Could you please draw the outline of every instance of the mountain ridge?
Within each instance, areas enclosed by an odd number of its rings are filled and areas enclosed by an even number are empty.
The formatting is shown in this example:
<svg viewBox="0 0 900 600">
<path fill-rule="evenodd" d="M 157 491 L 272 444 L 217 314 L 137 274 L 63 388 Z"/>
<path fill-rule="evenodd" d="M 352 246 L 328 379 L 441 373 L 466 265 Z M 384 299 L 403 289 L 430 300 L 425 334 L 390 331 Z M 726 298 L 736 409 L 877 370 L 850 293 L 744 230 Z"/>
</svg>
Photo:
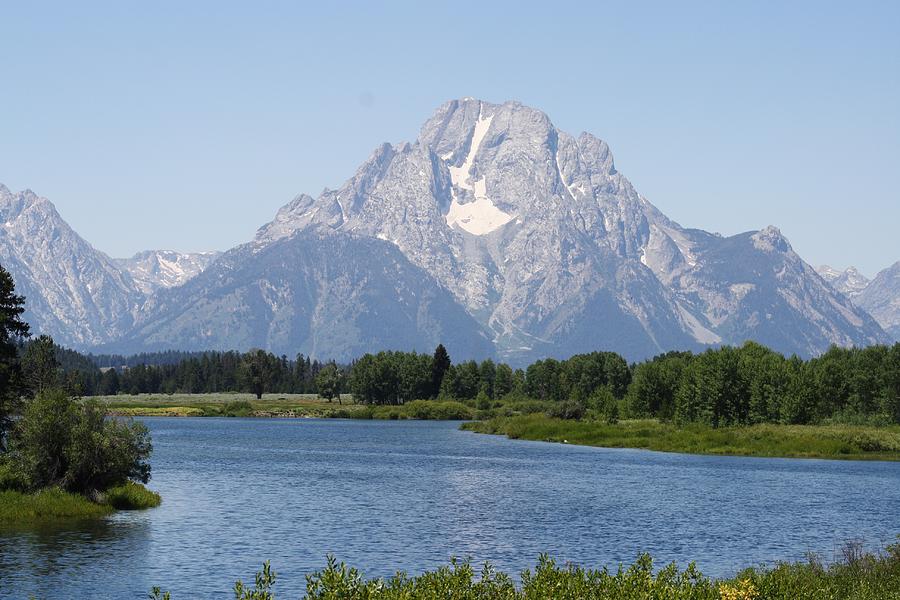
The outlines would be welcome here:
<svg viewBox="0 0 900 600">
<path fill-rule="evenodd" d="M 485 353 L 478 339 L 487 338 L 495 356 L 514 363 L 599 349 L 616 350 L 635 360 L 673 349 L 697 349 L 753 339 L 788 354 L 816 355 L 831 345 L 866 345 L 890 340 L 878 324 L 799 257 L 776 226 L 727 237 L 681 226 L 650 204 L 617 169 L 609 145 L 587 132 L 574 137 L 556 128 L 548 116 L 519 102 L 496 104 L 465 98 L 444 103 L 425 121 L 415 142 L 379 145 L 347 181 L 314 197 L 302 193 L 280 208 L 272 221 L 261 226 L 252 240 L 223 254 L 185 281 L 151 290 L 126 324 L 100 343 L 123 352 L 157 348 L 163 334 L 174 345 L 212 339 L 218 347 L 246 348 L 268 342 L 282 350 L 331 353 L 373 351 L 410 342 L 404 331 L 384 332 L 366 317 L 369 308 L 406 315 L 403 326 L 430 340 L 427 329 L 457 334 L 464 352 Z M 323 273 L 345 282 L 343 292 L 370 304 L 354 311 L 323 282 Z M 324 332 L 325 323 L 297 303 L 300 296 L 323 314 L 333 314 L 343 333 L 336 337 Z M 312 239 L 347 254 L 346 260 L 316 251 Z M 255 324 L 252 330 L 220 315 L 227 309 Z M 128 274 L 134 288 L 150 285 Z M 453 306 L 436 301 L 442 293 Z"/>
</svg>

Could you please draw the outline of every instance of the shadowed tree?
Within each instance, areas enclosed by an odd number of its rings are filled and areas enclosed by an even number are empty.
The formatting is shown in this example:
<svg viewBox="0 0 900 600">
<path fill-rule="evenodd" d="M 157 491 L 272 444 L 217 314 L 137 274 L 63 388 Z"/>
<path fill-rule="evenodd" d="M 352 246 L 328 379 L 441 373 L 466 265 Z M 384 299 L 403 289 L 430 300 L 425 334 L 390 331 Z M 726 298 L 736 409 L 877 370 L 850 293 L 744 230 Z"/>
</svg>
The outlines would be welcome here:
<svg viewBox="0 0 900 600">
<path fill-rule="evenodd" d="M 340 391 L 342 380 L 342 375 L 335 363 L 329 363 L 317 373 L 315 380 L 318 395 L 330 402 L 336 397 L 339 401 L 341 405 Z"/>
<path fill-rule="evenodd" d="M 22 320 L 25 298 L 15 294 L 15 285 L 11 274 L 0 265 L 0 450 L 5 449 L 8 433 L 12 425 L 13 416 L 20 406 L 22 387 L 21 369 L 18 358 L 17 343 L 29 335 L 29 325 Z"/>
<path fill-rule="evenodd" d="M 57 349 L 52 338 L 46 335 L 42 335 L 27 345 L 23 354 L 21 362 L 25 385 L 28 395 L 34 396 L 48 389 L 59 387 L 59 369 L 60 365 L 56 355 Z"/>
<path fill-rule="evenodd" d="M 441 384 L 446 373 L 451 365 L 451 359 L 445 347 L 440 343 L 436 348 L 432 359 L 431 378 L 431 395 L 434 399 L 439 395 L 441 388 Z"/>
<path fill-rule="evenodd" d="M 268 386 L 270 377 L 268 365 L 268 354 L 263 350 L 260 349 L 256 350 L 252 350 L 245 355 L 241 364 L 240 376 L 244 389 L 256 395 L 257 400 L 261 399 Z"/>
</svg>

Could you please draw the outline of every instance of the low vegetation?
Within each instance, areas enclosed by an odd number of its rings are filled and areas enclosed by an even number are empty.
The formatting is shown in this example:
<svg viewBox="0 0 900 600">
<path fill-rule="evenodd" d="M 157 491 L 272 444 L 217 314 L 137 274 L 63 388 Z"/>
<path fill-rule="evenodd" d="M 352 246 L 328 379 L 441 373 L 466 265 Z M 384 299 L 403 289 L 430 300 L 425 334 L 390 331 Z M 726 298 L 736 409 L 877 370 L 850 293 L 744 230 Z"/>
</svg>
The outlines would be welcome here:
<svg viewBox="0 0 900 600">
<path fill-rule="evenodd" d="M 91 519 L 105 516 L 116 510 L 138 510 L 158 507 L 162 498 L 139 483 L 129 483 L 111 488 L 93 500 L 82 495 L 64 491 L 58 488 L 46 488 L 33 493 L 27 493 L 11 490 L 0 491 L 0 524 L 5 525 L 16 524 L 18 525 L 61 520 Z"/>
<path fill-rule="evenodd" d="M 129 481 L 121 485 L 113 487 L 107 490 L 102 498 L 103 503 L 108 505 L 118 510 L 141 510 L 158 507 L 161 503 L 161 498 L 159 494 L 148 489 L 142 485 L 134 482 Z"/>
<path fill-rule="evenodd" d="M 0 522 L 24 523 L 29 521 L 68 518 L 91 518 L 105 515 L 116 509 L 140 509 L 158 506 L 161 502 L 159 495 L 146 489 L 140 482 L 146 483 L 150 476 L 149 458 L 151 445 L 145 425 L 106 418 L 105 409 L 95 401 L 79 402 L 59 390 L 47 389 L 26 403 L 24 412 L 11 431 L 8 446 L 0 457 Z"/>
<path fill-rule="evenodd" d="M 401 573 L 389 579 L 366 579 L 359 571 L 329 557 L 326 569 L 308 576 L 305 600 L 432 600 L 440 598 L 479 600 L 720 600 L 888 600 L 900 598 L 900 546 L 893 546 L 879 554 L 865 554 L 856 546 L 848 545 L 842 561 L 828 566 L 814 557 L 803 563 L 778 565 L 770 569 L 748 569 L 729 580 L 714 580 L 706 577 L 693 565 L 682 571 L 672 564 L 658 569 L 648 555 L 641 556 L 633 565 L 615 570 L 590 570 L 571 565 L 560 565 L 548 557 L 542 557 L 536 568 L 521 573 L 518 584 L 508 575 L 485 566 L 479 572 L 468 562 L 453 561 L 450 565 L 415 577 Z M 234 588 L 235 600 L 275 599 L 276 574 L 267 562 L 251 587 L 239 581 Z M 171 597 L 157 588 L 151 592 L 151 599 L 162 600 Z"/>
<path fill-rule="evenodd" d="M 117 509 L 136 509 L 160 505 L 160 497 L 142 486 L 150 479 L 149 458 L 152 448 L 148 430 L 143 424 L 108 418 L 106 408 L 95 400 L 81 401 L 66 391 L 69 379 L 59 362 L 60 350 L 46 335 L 24 344 L 30 333 L 28 324 L 22 321 L 25 299 L 15 294 L 14 283 L 8 272 L 0 265 L 0 523 L 17 525 L 64 518 L 96 518 Z"/>
<path fill-rule="evenodd" d="M 11 490 L 0 491 L 0 524 L 19 524 L 64 519 L 85 519 L 101 517 L 113 512 L 114 508 L 110 504 L 94 502 L 81 495 L 67 492 L 57 488 L 51 488 L 32 493 L 27 493 Z"/>
<path fill-rule="evenodd" d="M 626 420 L 611 424 L 603 419 L 560 419 L 541 414 L 491 418 L 493 419 L 463 424 L 464 429 L 480 433 L 500 434 L 517 439 L 565 443 L 614 448 L 637 448 L 660 451 L 698 454 L 809 458 L 900 460 L 900 426 L 878 427 L 846 425 L 791 425 L 763 424 L 741 427 L 713 427 L 701 424 L 679 425 L 651 420 Z"/>
</svg>

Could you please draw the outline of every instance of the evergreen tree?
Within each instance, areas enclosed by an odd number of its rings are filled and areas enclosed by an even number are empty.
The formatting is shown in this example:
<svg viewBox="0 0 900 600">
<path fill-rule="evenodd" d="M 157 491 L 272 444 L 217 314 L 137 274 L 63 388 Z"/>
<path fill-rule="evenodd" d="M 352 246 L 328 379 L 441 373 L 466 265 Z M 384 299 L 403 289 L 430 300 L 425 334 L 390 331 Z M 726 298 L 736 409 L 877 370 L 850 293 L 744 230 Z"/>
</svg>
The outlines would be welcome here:
<svg viewBox="0 0 900 600">
<path fill-rule="evenodd" d="M 451 366 L 451 359 L 445 347 L 440 343 L 436 348 L 432 359 L 431 372 L 431 397 L 435 398 L 440 394 L 442 382 L 446 373 Z"/>
<path fill-rule="evenodd" d="M 15 285 L 11 274 L 0 265 L 0 451 L 5 449 L 9 431 L 12 425 L 13 414 L 19 409 L 22 389 L 21 372 L 18 356 L 18 343 L 29 335 L 29 325 L 22 320 L 25 298 L 15 294 Z"/>
<path fill-rule="evenodd" d="M 42 335 L 25 346 L 21 361 L 26 393 L 33 397 L 46 390 L 59 387 L 59 362 L 57 358 L 57 349 L 52 338 L 46 335 Z"/>
</svg>

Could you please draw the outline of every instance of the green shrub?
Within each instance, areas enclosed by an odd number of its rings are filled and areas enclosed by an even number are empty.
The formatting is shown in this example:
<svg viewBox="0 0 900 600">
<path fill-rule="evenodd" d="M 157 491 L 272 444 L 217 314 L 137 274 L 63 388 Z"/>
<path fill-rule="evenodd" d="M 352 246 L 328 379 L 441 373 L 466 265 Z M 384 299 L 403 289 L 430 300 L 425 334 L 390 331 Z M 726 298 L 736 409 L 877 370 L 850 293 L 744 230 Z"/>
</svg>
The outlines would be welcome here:
<svg viewBox="0 0 900 600">
<path fill-rule="evenodd" d="M 815 560 L 797 564 L 781 564 L 770 570 L 748 569 L 732 579 L 716 581 L 702 575 L 693 564 L 681 571 L 673 564 L 657 569 L 649 555 L 642 555 L 630 568 L 621 566 L 616 570 L 591 570 L 571 565 L 561 566 L 544 555 L 535 570 L 522 572 L 518 587 L 508 575 L 497 572 L 486 564 L 479 575 L 469 562 L 451 561 L 450 565 L 415 577 L 400 573 L 389 579 L 366 579 L 361 572 L 329 557 L 325 569 L 307 576 L 306 600 L 645 600 L 895 600 L 900 597 L 900 549 L 890 546 L 885 553 L 874 555 L 856 551 L 837 564 L 826 566 Z M 257 575 L 255 588 L 251 590 L 239 582 L 235 586 L 235 600 L 274 600 L 275 574 L 267 562 Z M 156 587 L 150 598 L 165 598 Z"/>
<path fill-rule="evenodd" d="M 248 401 L 233 401 L 228 403 L 223 407 L 221 412 L 222 416 L 231 417 L 251 417 L 254 411 L 252 404 Z"/>
<path fill-rule="evenodd" d="M 546 413 L 548 417 L 566 420 L 580 420 L 585 416 L 586 408 L 583 403 L 573 400 L 566 400 L 557 404 Z"/>
<path fill-rule="evenodd" d="M 117 510 L 139 510 L 157 507 L 161 504 L 161 499 L 160 495 L 147 489 L 142 485 L 132 482 L 128 482 L 122 485 L 111 488 L 105 492 L 105 502 Z"/>
<path fill-rule="evenodd" d="M 0 490 L 25 491 L 28 486 L 28 482 L 21 470 L 17 468 L 14 463 L 5 456 L 0 455 Z"/>
<path fill-rule="evenodd" d="M 12 433 L 7 460 L 17 479 L 26 483 L 25 489 L 33 491 L 49 487 L 59 487 L 71 492 L 89 494 L 134 480 L 146 483 L 150 476 L 149 456 L 152 449 L 147 428 L 143 424 L 105 418 L 105 409 L 95 401 L 80 403 L 58 390 L 49 390 L 41 393 L 27 404 L 25 411 Z"/>
<path fill-rule="evenodd" d="M 464 404 L 454 401 L 432 401 L 418 400 L 405 404 L 403 408 L 407 418 L 429 420 L 467 420 L 473 418 L 475 413 L 472 409 Z"/>
</svg>

